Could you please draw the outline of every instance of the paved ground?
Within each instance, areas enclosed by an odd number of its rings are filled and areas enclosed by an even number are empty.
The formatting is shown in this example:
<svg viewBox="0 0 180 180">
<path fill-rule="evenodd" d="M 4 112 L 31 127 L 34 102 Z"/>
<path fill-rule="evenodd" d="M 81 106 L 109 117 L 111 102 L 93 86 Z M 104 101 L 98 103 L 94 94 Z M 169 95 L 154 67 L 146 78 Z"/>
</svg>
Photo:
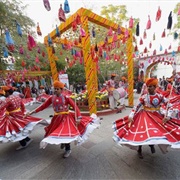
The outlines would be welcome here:
<svg viewBox="0 0 180 180">
<path fill-rule="evenodd" d="M 48 145 L 45 150 L 39 149 L 39 143 L 42 139 L 44 134 L 44 125 L 37 125 L 32 133 L 30 137 L 35 140 L 30 144 L 28 148 L 18 151 L 15 150 L 19 143 L 14 143 L 0 144 L 0 179 L 53 179 L 127 179 L 175 179 L 180 180 L 180 173 L 179 169 L 180 165 L 180 158 L 179 151 L 170 150 L 170 152 L 164 156 L 156 146 L 156 153 L 151 155 L 149 147 L 143 147 L 144 159 L 138 159 L 136 151 L 123 147 L 117 146 L 115 142 L 112 139 L 113 133 L 112 126 L 112 122 L 117 119 L 126 115 L 128 115 L 131 109 L 129 107 L 121 113 L 105 116 L 99 129 L 95 130 L 86 143 L 78 147 L 72 144 L 72 153 L 70 157 L 66 159 L 62 159 L 63 151 L 57 145 Z M 50 108 L 36 115 L 39 117 L 43 117 L 48 118 L 52 111 L 53 110 Z M 35 105 L 27 107 L 31 109 L 37 106 Z"/>
</svg>

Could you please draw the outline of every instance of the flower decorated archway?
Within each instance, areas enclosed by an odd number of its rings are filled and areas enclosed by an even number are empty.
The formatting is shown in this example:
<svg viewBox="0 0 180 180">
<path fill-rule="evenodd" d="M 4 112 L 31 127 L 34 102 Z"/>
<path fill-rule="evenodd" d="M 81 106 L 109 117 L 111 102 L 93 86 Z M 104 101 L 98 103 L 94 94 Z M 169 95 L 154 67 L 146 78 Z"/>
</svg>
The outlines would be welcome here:
<svg viewBox="0 0 180 180">
<path fill-rule="evenodd" d="M 69 17 L 66 21 L 62 23 L 51 32 L 48 36 L 44 37 L 44 43 L 47 47 L 48 56 L 51 68 L 52 76 L 53 80 L 58 80 L 58 74 L 55 61 L 57 58 L 54 52 L 53 43 L 60 44 L 70 44 L 77 47 L 81 48 L 83 56 L 84 62 L 86 81 L 88 96 L 88 101 L 90 114 L 97 112 L 96 99 L 96 92 L 98 91 L 97 70 L 96 54 L 92 54 L 91 51 L 93 46 L 91 44 L 89 29 L 88 24 L 89 21 L 96 24 L 108 29 L 112 29 L 112 31 L 117 32 L 120 27 L 121 33 L 118 34 L 116 39 L 125 41 L 126 45 L 127 64 L 128 68 L 128 85 L 129 83 L 128 90 L 129 95 L 128 98 L 129 106 L 133 106 L 133 47 L 132 43 L 133 39 L 131 30 L 129 28 L 128 30 L 109 20 L 102 17 L 94 13 L 89 10 L 82 8 L 80 8 L 76 13 Z M 61 34 L 65 32 L 69 29 L 73 27 L 73 23 L 78 17 L 81 27 L 84 32 L 81 42 L 75 44 L 65 38 L 63 39 L 59 38 L 57 31 Z M 109 44 L 113 42 L 113 38 L 109 38 L 107 42 L 105 42 Z M 98 42 L 97 47 L 102 46 L 102 42 Z M 128 31 L 128 36 L 127 32 Z"/>
</svg>

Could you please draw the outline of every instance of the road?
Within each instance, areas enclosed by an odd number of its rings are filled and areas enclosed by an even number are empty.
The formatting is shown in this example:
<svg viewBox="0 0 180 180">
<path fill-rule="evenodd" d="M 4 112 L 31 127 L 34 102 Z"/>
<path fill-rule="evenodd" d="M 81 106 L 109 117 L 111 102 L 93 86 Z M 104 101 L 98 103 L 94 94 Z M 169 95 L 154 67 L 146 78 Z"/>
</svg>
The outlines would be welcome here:
<svg viewBox="0 0 180 180">
<path fill-rule="evenodd" d="M 126 147 L 119 147 L 112 139 L 113 134 L 112 125 L 112 121 L 129 114 L 131 108 L 127 108 L 121 112 L 123 113 L 114 114 L 106 116 L 101 116 L 103 119 L 100 128 L 94 131 L 89 140 L 80 146 L 75 146 L 72 142 L 72 152 L 70 157 L 66 159 L 62 159 L 63 152 L 58 145 L 49 145 L 44 149 L 39 149 L 39 144 L 44 135 L 44 125 L 40 124 L 35 127 L 30 136 L 34 141 L 25 149 L 18 151 L 15 150 L 19 142 L 13 143 L 0 144 L 0 179 L 4 180 L 7 179 L 57 179 L 81 179 L 79 180 L 88 179 L 126 179 L 130 180 L 139 179 L 145 180 L 150 179 L 159 179 L 166 180 L 175 179 L 180 180 L 180 160 L 179 151 L 171 150 L 165 155 L 161 153 L 160 149 L 156 146 L 156 153 L 152 155 L 148 146 L 143 147 L 143 151 L 144 159 L 138 159 L 137 152 Z M 52 114 L 52 109 L 51 107 L 35 115 L 39 117 L 49 118 L 49 115 Z M 38 106 L 36 105 L 26 107 L 30 110 Z"/>
</svg>

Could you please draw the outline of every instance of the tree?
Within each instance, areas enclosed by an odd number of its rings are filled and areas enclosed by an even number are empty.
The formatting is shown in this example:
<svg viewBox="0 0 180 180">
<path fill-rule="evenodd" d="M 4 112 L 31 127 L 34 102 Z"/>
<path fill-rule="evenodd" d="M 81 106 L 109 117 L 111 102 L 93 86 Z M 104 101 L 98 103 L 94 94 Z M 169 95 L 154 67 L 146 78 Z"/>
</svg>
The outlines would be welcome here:
<svg viewBox="0 0 180 180">
<path fill-rule="evenodd" d="M 41 56 L 43 51 L 46 55 L 46 50 L 44 45 L 40 43 L 34 48 L 30 51 L 28 50 L 27 43 L 27 37 L 28 33 L 31 34 L 36 40 L 36 32 L 34 32 L 32 28 L 36 26 L 32 19 L 25 15 L 25 11 L 27 7 L 27 5 L 23 5 L 22 1 L 20 0 L 2 0 L 0 3 L 0 23 L 1 21 L 0 28 L 0 48 L 6 47 L 4 35 L 4 32 L 6 28 L 8 29 L 15 44 L 15 48 L 14 51 L 8 51 L 9 55 L 13 57 L 14 57 L 15 61 L 14 68 L 17 70 L 21 70 L 24 68 L 31 70 L 31 69 L 38 70 L 38 69 L 45 70 L 50 70 L 47 55 L 45 57 Z M 0 51 L 1 63 L 0 69 L 2 70 L 7 68 L 7 64 L 3 57 L 3 53 L 4 52 Z M 22 32 L 22 36 L 19 35 L 17 31 L 17 23 L 21 26 Z M 24 52 L 22 55 L 19 51 L 20 46 L 24 47 L 23 48 Z M 35 62 L 36 57 L 40 58 L 39 59 L 39 63 Z M 26 66 L 22 67 L 22 66 L 22 62 L 24 62 Z"/>
<path fill-rule="evenodd" d="M 124 52 L 126 52 L 126 45 L 121 42 L 120 48 L 113 48 L 109 54 L 111 55 L 111 60 L 109 61 L 102 61 L 102 63 L 100 63 L 101 72 L 101 76 L 104 76 L 104 79 L 106 79 L 106 81 L 109 74 L 110 76 L 111 72 L 115 72 L 120 76 L 124 76 L 124 74 L 127 78 L 127 58 Z M 116 23 L 121 26 L 128 23 L 126 22 L 129 21 L 130 17 L 127 16 L 127 10 L 125 5 L 116 6 L 110 5 L 106 6 L 103 6 L 101 11 L 101 15 L 107 19 L 112 21 Z M 103 33 L 103 37 L 106 37 L 107 35 L 107 30 L 106 30 L 103 28 L 101 28 L 101 38 Z M 135 26 L 139 20 L 140 19 L 134 19 L 134 27 L 132 28 L 132 32 L 134 35 L 135 31 Z M 116 61 L 114 59 L 114 54 L 116 54 L 120 55 L 120 60 Z M 138 70 L 137 65 L 135 65 L 135 68 L 136 69 Z M 135 74 L 137 74 L 136 70 L 135 71 Z M 133 39 L 135 39 L 134 37 Z M 136 43 L 135 41 L 134 43 Z"/>
<path fill-rule="evenodd" d="M 80 82 L 85 83 L 85 73 L 84 66 L 78 62 L 75 64 L 75 65 L 70 68 L 67 69 L 67 72 L 70 84 L 76 83 Z"/>
</svg>

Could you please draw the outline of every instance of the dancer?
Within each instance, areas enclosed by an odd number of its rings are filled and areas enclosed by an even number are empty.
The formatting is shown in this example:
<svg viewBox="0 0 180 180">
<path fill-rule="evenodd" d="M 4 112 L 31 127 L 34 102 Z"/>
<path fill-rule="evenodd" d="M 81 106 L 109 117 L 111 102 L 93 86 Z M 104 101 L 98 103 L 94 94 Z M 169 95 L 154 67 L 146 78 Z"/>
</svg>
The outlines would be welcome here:
<svg viewBox="0 0 180 180">
<path fill-rule="evenodd" d="M 5 101 L 1 102 L 0 105 L 0 110 L 1 112 L 5 110 L 6 110 L 5 114 L 2 116 L 0 116 L 0 128 L 1 126 L 0 133 L 0 142 L 2 143 L 11 142 L 15 142 L 19 141 L 20 145 L 16 150 L 19 150 L 27 147 L 32 141 L 28 136 L 32 130 L 35 125 L 41 121 L 42 121 L 42 119 L 30 116 L 28 116 L 24 117 L 25 109 L 25 107 L 20 97 L 16 95 L 13 95 L 13 88 L 9 86 L 10 87 L 5 87 L 6 91 L 6 97 Z"/>
<path fill-rule="evenodd" d="M 127 116 L 114 122 L 114 134 L 113 139 L 120 145 L 126 145 L 130 147 L 136 149 L 139 145 L 138 152 L 139 158 L 143 158 L 142 151 L 142 145 L 149 145 L 152 153 L 155 153 L 155 149 L 153 145 L 158 145 L 164 154 L 167 152 L 167 147 L 171 145 L 171 148 L 180 148 L 179 143 L 180 139 L 179 135 L 180 123 L 177 122 L 177 120 L 171 119 L 167 116 L 164 117 L 160 112 L 160 108 L 162 103 L 167 103 L 168 100 L 160 94 L 156 93 L 155 89 L 158 83 L 157 79 L 153 78 L 149 78 L 146 82 L 148 93 L 140 97 L 138 105 L 134 107 L 129 116 Z"/>
<path fill-rule="evenodd" d="M 69 157 L 71 153 L 71 148 L 70 143 L 74 141 L 80 144 L 87 140 L 90 133 L 99 126 L 99 117 L 98 119 L 96 115 L 93 115 L 93 117 L 89 117 L 81 116 L 79 108 L 76 105 L 73 100 L 69 97 L 64 95 L 63 92 L 64 85 L 63 83 L 59 81 L 55 81 L 54 84 L 54 95 L 50 96 L 44 103 L 37 108 L 28 114 L 36 113 L 43 110 L 49 106 L 51 104 L 52 104 L 54 111 L 54 115 L 52 119 L 50 124 L 45 128 L 45 138 L 41 141 L 40 146 L 40 148 L 45 148 L 48 143 L 51 144 L 57 144 L 55 145 L 61 144 L 61 148 L 65 148 L 65 152 L 63 156 L 65 158 Z M 73 107 L 74 111 L 75 109 L 75 114 L 69 111 L 69 106 Z"/>
</svg>

